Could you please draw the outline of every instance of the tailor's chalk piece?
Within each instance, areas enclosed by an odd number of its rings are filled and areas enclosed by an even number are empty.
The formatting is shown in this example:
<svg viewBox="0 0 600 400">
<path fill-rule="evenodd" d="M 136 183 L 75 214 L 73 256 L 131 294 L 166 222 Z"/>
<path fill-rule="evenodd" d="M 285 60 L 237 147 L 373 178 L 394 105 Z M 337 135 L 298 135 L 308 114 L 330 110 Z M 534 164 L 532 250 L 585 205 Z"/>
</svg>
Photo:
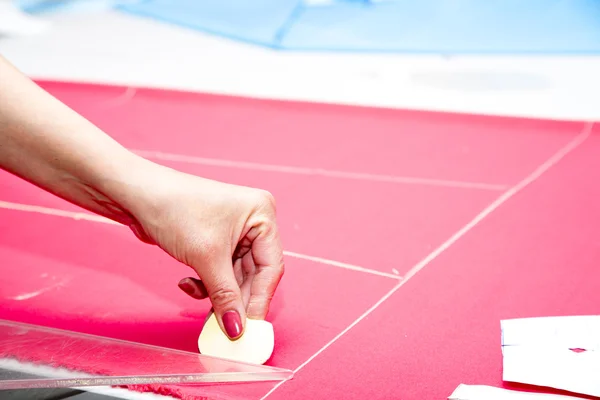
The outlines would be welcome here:
<svg viewBox="0 0 600 400">
<path fill-rule="evenodd" d="M 206 322 L 198 338 L 198 348 L 201 354 L 239 362 L 262 365 L 270 359 L 274 349 L 274 330 L 271 323 L 264 320 L 246 319 L 246 324 L 244 332 L 242 336 L 235 340 L 230 340 L 220 327 L 215 314 L 211 313 Z"/>
</svg>

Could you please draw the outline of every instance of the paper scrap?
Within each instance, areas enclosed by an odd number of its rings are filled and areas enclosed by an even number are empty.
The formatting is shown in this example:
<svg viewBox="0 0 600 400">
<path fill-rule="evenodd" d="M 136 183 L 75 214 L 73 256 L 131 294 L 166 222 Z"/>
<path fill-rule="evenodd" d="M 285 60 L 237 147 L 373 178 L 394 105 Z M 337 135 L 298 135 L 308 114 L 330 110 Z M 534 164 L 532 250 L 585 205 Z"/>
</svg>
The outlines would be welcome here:
<svg viewBox="0 0 600 400">
<path fill-rule="evenodd" d="M 540 393 L 534 393 L 517 391 L 482 385 L 470 385 L 460 384 L 448 398 L 448 400 L 574 400 L 579 398 L 563 395 Z"/>
<path fill-rule="evenodd" d="M 566 317 L 546 317 L 515 319 L 501 321 L 503 364 L 503 381 L 553 388 L 586 395 L 600 396 L 600 316 L 568 316 Z"/>
</svg>

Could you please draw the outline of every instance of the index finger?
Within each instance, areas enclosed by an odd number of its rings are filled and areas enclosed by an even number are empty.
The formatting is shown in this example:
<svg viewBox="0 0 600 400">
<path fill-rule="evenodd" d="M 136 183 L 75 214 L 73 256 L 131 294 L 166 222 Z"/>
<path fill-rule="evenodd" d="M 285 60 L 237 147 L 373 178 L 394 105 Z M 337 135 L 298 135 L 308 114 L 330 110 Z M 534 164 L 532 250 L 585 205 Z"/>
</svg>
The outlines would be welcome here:
<svg viewBox="0 0 600 400">
<path fill-rule="evenodd" d="M 256 319 L 265 319 L 268 313 L 271 301 L 280 282 L 284 273 L 284 262 L 282 246 L 276 226 L 256 227 L 257 232 L 252 232 L 256 237 L 249 237 L 252 241 L 252 246 L 251 251 L 255 267 L 255 271 L 250 290 L 250 296 L 246 311 L 249 318 Z"/>
</svg>

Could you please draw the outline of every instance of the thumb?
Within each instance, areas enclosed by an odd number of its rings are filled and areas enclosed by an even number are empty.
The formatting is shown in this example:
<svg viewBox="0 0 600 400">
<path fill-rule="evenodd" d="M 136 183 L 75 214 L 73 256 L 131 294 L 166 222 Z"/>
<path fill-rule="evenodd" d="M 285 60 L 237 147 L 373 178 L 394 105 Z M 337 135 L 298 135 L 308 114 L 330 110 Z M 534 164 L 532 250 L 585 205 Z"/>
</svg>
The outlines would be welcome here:
<svg viewBox="0 0 600 400">
<path fill-rule="evenodd" d="M 246 314 L 240 288 L 234 274 L 232 262 L 230 256 L 225 255 L 216 262 L 212 262 L 204 272 L 201 277 L 213 307 L 214 312 L 221 328 L 228 337 L 233 340 L 242 336 L 245 325 Z"/>
</svg>

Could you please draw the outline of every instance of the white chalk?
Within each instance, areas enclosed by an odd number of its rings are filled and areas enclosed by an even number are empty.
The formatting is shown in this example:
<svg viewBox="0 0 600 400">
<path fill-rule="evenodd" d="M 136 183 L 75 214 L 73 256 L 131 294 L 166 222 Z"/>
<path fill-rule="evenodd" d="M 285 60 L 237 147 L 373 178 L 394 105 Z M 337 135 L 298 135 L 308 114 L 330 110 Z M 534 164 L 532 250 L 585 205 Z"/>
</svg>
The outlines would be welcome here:
<svg viewBox="0 0 600 400">
<path fill-rule="evenodd" d="M 201 354 L 239 362 L 254 364 L 263 364 L 267 362 L 271 356 L 274 348 L 274 329 L 270 322 L 263 320 L 247 319 L 245 329 L 243 335 L 236 340 L 230 340 L 221 329 L 214 313 L 212 313 L 206 322 L 199 336 L 198 343 L 198 347 Z"/>
</svg>

